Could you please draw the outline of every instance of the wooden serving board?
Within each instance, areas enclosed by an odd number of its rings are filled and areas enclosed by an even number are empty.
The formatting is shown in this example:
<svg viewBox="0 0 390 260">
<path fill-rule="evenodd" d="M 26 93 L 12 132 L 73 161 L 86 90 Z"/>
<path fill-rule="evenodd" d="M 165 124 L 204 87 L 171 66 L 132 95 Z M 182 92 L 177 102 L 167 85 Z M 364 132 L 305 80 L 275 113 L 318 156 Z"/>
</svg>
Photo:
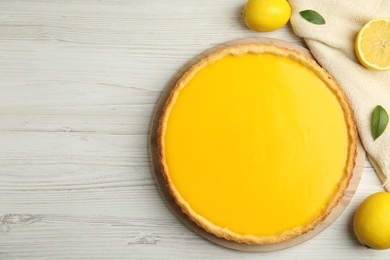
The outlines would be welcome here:
<svg viewBox="0 0 390 260">
<path fill-rule="evenodd" d="M 251 245 L 238 243 L 220 238 L 207 232 L 201 228 L 194 222 L 187 217 L 176 204 L 170 194 L 165 182 L 159 163 L 157 136 L 158 123 L 161 116 L 163 107 L 171 91 L 174 87 L 176 83 L 189 68 L 198 62 L 203 58 L 216 51 L 234 45 L 248 43 L 261 43 L 272 44 L 283 47 L 296 50 L 304 54 L 309 57 L 312 57 L 309 51 L 305 48 L 282 40 L 269 38 L 244 38 L 223 43 L 205 51 L 192 59 L 177 73 L 173 77 L 166 87 L 156 107 L 154 117 L 152 121 L 150 136 L 150 148 L 151 160 L 154 176 L 164 198 L 167 203 L 175 215 L 192 230 L 206 239 L 219 245 L 224 247 L 241 251 L 254 252 L 262 252 L 279 250 L 294 246 L 310 239 L 322 231 L 334 222 L 341 214 L 348 205 L 355 193 L 361 178 L 364 166 L 365 156 L 365 152 L 359 140 L 358 147 L 358 154 L 354 170 L 354 174 L 344 196 L 328 217 L 313 230 L 296 238 L 289 240 L 285 242 L 271 245 Z"/>
</svg>

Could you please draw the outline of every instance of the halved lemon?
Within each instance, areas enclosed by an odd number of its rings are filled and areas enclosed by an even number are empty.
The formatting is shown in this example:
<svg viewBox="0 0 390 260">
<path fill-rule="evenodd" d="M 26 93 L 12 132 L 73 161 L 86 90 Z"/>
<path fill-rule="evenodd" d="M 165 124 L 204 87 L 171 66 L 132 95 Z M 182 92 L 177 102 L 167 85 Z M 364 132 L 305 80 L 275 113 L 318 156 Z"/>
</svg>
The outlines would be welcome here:
<svg viewBox="0 0 390 260">
<path fill-rule="evenodd" d="M 378 18 L 372 20 L 365 24 L 358 34 L 356 39 L 355 46 L 355 50 L 357 57 L 361 63 L 363 65 L 368 68 L 376 70 L 390 70 L 390 18 Z"/>
</svg>

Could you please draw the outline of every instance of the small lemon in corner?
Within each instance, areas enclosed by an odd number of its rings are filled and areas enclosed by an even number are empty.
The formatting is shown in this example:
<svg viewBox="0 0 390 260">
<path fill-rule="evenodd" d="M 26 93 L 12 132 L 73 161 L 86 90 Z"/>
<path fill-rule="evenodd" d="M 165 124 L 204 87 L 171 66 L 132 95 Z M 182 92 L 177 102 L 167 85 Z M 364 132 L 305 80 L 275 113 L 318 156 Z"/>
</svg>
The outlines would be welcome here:
<svg viewBox="0 0 390 260">
<path fill-rule="evenodd" d="M 354 231 L 359 241 L 364 245 L 370 248 L 377 249 L 386 249 L 390 248 L 390 193 L 386 192 L 378 192 L 366 198 L 361 204 L 358 208 L 355 214 L 353 223 Z"/>
<path fill-rule="evenodd" d="M 267 32 L 275 30 L 280 28 L 284 26 L 288 21 L 291 15 L 291 8 L 289 4 L 286 0 L 248 0 L 242 12 L 242 16 L 243 16 L 246 24 L 250 29 L 261 32 Z"/>
</svg>

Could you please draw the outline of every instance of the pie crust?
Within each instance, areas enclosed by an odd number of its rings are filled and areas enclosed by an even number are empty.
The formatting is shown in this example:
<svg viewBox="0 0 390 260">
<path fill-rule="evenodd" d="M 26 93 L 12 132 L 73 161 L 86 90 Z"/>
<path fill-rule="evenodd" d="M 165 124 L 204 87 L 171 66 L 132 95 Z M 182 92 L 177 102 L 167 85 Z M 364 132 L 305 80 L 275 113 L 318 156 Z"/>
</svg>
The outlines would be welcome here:
<svg viewBox="0 0 390 260">
<path fill-rule="evenodd" d="M 240 243 L 255 244 L 273 244 L 287 241 L 305 233 L 313 229 L 326 218 L 343 197 L 353 173 L 357 151 L 357 132 L 352 109 L 345 95 L 340 88 L 337 82 L 321 67 L 313 60 L 296 51 L 268 44 L 243 44 L 225 48 L 214 53 L 203 59 L 198 63 L 190 68 L 177 83 L 166 102 L 159 122 L 158 135 L 158 148 L 160 165 L 167 186 L 174 200 L 184 213 L 199 226 L 208 232 L 223 238 Z M 228 228 L 219 226 L 215 224 L 191 208 L 190 204 L 185 200 L 176 187 L 174 182 L 171 177 L 169 168 L 166 158 L 166 144 L 164 139 L 171 111 L 179 96 L 180 92 L 200 70 L 217 61 L 229 55 L 240 56 L 249 53 L 258 55 L 267 54 L 271 54 L 298 62 L 313 72 L 329 89 L 335 96 L 343 112 L 346 126 L 348 148 L 345 165 L 344 172 L 335 190 L 330 196 L 328 201 L 323 206 L 323 210 L 318 214 L 308 223 L 304 225 L 280 232 L 278 234 L 261 236 L 249 234 L 242 234 L 232 231 Z"/>
</svg>

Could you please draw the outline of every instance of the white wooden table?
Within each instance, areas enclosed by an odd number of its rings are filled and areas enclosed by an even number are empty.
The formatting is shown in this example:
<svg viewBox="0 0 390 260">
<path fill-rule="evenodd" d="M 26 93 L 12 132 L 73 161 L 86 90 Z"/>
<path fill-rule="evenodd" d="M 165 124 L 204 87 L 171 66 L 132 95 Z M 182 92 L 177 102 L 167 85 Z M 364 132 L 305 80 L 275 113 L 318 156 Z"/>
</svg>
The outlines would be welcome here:
<svg viewBox="0 0 390 260">
<path fill-rule="evenodd" d="M 370 164 L 366 161 L 363 177 L 355 197 L 347 209 L 335 223 L 313 239 L 292 248 L 270 253 L 245 253 L 226 249 L 208 242 L 188 229 L 171 213 L 163 199 L 154 180 L 150 166 L 149 147 L 149 130 L 154 109 L 160 95 L 171 78 L 186 62 L 197 54 L 224 41 L 245 37 L 273 37 L 304 45 L 302 40 L 294 35 L 289 25 L 272 33 L 256 33 L 246 28 L 240 15 L 245 0 L 203 0 L 191 1 L 169 0 L 118 0 L 114 1 L 84 0 L 50 0 L 24 1 L 0 0 L 0 259 L 106 259 L 339 259 L 390 259 L 390 251 L 368 250 L 358 244 L 352 229 L 352 216 L 360 202 L 371 193 L 383 190 Z"/>
</svg>

